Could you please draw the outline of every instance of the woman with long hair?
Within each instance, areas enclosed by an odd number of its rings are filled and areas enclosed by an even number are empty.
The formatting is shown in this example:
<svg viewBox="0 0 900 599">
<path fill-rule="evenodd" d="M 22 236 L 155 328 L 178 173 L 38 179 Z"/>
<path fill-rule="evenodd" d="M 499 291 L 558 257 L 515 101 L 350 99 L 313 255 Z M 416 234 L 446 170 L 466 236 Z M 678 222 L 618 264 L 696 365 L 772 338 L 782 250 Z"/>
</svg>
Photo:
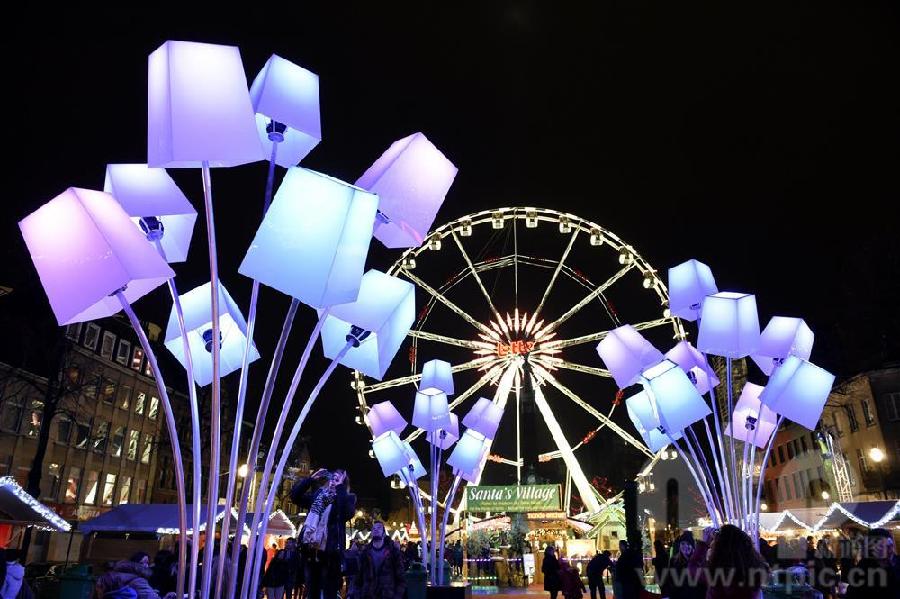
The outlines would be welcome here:
<svg viewBox="0 0 900 599">
<path fill-rule="evenodd" d="M 755 548 L 751 539 L 746 533 L 734 525 L 726 524 L 716 534 L 711 545 L 707 563 L 709 585 L 706 599 L 757 599 L 762 597 L 761 587 L 765 584 L 769 574 L 768 565 Z"/>
</svg>

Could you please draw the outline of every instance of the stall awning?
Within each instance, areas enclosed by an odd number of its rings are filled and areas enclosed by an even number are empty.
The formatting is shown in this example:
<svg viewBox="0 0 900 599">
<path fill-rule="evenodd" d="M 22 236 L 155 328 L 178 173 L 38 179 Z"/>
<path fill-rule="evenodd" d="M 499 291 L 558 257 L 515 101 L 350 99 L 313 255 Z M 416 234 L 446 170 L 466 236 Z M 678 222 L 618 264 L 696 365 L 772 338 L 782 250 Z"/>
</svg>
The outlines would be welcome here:
<svg viewBox="0 0 900 599">
<path fill-rule="evenodd" d="M 70 530 L 70 525 L 50 508 L 30 496 L 11 476 L 0 477 L 0 522 L 11 524 L 31 526 L 66 532 Z"/>
<path fill-rule="evenodd" d="M 271 514 L 265 532 L 266 534 L 285 537 L 294 537 L 297 533 L 297 529 L 286 514 L 282 510 L 278 509 Z M 248 513 L 246 516 L 246 525 L 248 532 L 252 524 L 254 514 Z"/>
<path fill-rule="evenodd" d="M 900 501 L 890 500 L 886 501 L 856 502 L 835 502 L 828 507 L 802 508 L 787 510 L 781 512 L 760 514 L 760 528 L 766 532 L 781 532 L 800 529 L 813 531 L 838 529 L 847 524 L 854 524 L 867 528 L 877 528 L 885 526 L 889 521 L 900 520 Z"/>
<path fill-rule="evenodd" d="M 82 523 L 79 528 L 85 534 L 93 532 L 147 532 L 159 534 L 175 534 L 179 533 L 178 509 L 176 504 L 122 504 L 103 514 Z M 192 505 L 187 504 L 187 518 L 188 534 L 193 533 Z M 201 510 L 199 530 L 203 531 L 206 527 L 206 505 Z M 216 523 L 223 518 L 226 511 L 224 505 L 218 505 Z M 231 509 L 232 526 L 237 522 L 237 515 Z"/>
</svg>

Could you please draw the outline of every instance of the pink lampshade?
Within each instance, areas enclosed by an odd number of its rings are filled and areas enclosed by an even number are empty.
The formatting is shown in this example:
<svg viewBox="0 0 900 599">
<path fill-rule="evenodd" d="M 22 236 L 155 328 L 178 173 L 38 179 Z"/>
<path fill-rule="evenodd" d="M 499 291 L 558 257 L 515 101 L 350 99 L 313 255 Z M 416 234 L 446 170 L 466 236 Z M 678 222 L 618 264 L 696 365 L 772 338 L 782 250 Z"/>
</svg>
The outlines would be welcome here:
<svg viewBox="0 0 900 599">
<path fill-rule="evenodd" d="M 23 219 L 19 226 L 59 325 L 88 321 L 112 315 L 121 310 L 121 304 L 113 294 L 124 287 L 124 297 L 132 303 L 173 277 L 174 273 L 112 196 L 102 192 L 77 188 L 69 188 Z"/>
<path fill-rule="evenodd" d="M 373 405 L 365 417 L 372 431 L 373 438 L 379 437 L 384 433 L 390 431 L 401 434 L 407 425 L 407 422 L 389 400 Z"/>
<path fill-rule="evenodd" d="M 450 419 L 450 425 L 445 429 L 440 429 L 428 435 L 428 441 L 432 444 L 443 450 L 450 448 L 459 438 L 459 424 L 457 416 L 451 412 L 449 415 Z"/>
<path fill-rule="evenodd" d="M 690 342 L 683 340 L 666 353 L 665 357 L 679 366 L 687 375 L 701 395 L 707 393 L 710 389 L 719 385 L 720 381 L 715 374 L 713 369 L 708 364 L 702 353 L 694 347 Z"/>
<path fill-rule="evenodd" d="M 760 331 L 755 295 L 733 292 L 720 292 L 706 297 L 702 307 L 697 346 L 704 353 L 733 358 L 741 358 L 755 353 L 759 345 Z"/>
<path fill-rule="evenodd" d="M 404 444 L 396 433 L 391 430 L 377 437 L 373 441 L 373 451 L 382 469 L 384 476 L 391 476 L 397 473 L 408 464 L 408 459 L 405 452 Z"/>
<path fill-rule="evenodd" d="M 734 408 L 732 422 L 727 425 L 724 433 L 740 441 L 752 443 L 759 448 L 764 448 L 775 429 L 778 417 L 777 413 L 761 403 L 759 397 L 763 390 L 762 386 L 746 383 Z"/>
<path fill-rule="evenodd" d="M 751 357 L 754 361 L 766 375 L 771 375 L 774 369 L 784 361 L 790 354 L 805 360 L 809 360 L 815 336 L 803 319 L 778 316 L 773 316 L 760 335 L 759 348 Z"/>
<path fill-rule="evenodd" d="M 498 429 L 503 413 L 502 408 L 489 399 L 483 397 L 478 399 L 474 405 L 463 419 L 463 425 L 470 429 L 483 435 L 488 439 L 493 440 Z"/>
<path fill-rule="evenodd" d="M 475 478 L 485 457 L 485 453 L 490 446 L 490 442 L 482 435 L 468 428 L 462 436 L 448 459 L 447 464 L 455 469 L 460 474 L 468 473 L 469 479 Z"/>
<path fill-rule="evenodd" d="M 597 352 L 616 382 L 620 388 L 625 388 L 636 382 L 644 369 L 657 363 L 663 359 L 663 354 L 630 325 L 624 325 L 611 331 L 597 346 Z"/>
<path fill-rule="evenodd" d="M 457 173 L 457 168 L 421 133 L 416 133 L 393 143 L 387 151 L 357 180 L 356 185 L 379 195 L 379 211 L 383 216 L 373 235 L 389 248 L 409 248 L 421 245 Z"/>
<path fill-rule="evenodd" d="M 782 365 L 775 369 L 766 386 L 760 394 L 761 401 L 773 411 L 811 430 L 815 429 L 834 382 L 835 376 L 827 371 L 811 363 L 796 356 L 788 356 Z"/>
<path fill-rule="evenodd" d="M 452 424 L 446 395 L 442 393 L 434 394 L 426 394 L 417 392 L 415 398 L 414 411 L 412 419 L 412 424 L 428 433 L 431 433 L 440 429 L 449 430 Z"/>
<path fill-rule="evenodd" d="M 672 315 L 691 321 L 696 321 L 699 315 L 706 296 L 714 294 L 718 291 L 711 269 L 704 263 L 691 259 L 675 267 L 669 269 L 668 274 L 670 311 Z"/>
</svg>

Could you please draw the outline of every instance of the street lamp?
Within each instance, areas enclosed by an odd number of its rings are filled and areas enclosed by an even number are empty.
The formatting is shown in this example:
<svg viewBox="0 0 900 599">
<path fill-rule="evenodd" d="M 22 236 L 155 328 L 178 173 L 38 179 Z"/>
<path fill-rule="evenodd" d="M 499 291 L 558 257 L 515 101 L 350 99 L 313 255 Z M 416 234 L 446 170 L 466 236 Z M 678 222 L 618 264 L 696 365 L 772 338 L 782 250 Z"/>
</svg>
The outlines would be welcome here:
<svg viewBox="0 0 900 599">
<path fill-rule="evenodd" d="M 237 471 L 239 477 L 242 478 L 246 478 L 246 477 L 248 473 L 248 466 L 247 464 L 244 464 L 240 465 Z"/>
<path fill-rule="evenodd" d="M 882 464 L 886 457 L 885 453 L 879 447 L 872 447 L 869 452 L 869 457 L 875 464 L 879 474 L 880 484 L 885 499 L 888 499 L 887 490 L 885 487 L 885 477 Z"/>
<path fill-rule="evenodd" d="M 830 498 L 830 494 L 826 491 L 823 490 L 821 494 L 821 496 L 824 501 L 828 501 Z"/>
</svg>

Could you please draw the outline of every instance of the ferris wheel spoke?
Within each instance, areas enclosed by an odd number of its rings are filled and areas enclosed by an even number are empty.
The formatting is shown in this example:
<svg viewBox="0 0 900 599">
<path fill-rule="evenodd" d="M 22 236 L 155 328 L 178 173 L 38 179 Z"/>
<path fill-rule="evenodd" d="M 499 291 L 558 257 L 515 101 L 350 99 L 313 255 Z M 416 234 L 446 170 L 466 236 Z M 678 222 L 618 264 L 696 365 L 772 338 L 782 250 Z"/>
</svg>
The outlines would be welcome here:
<svg viewBox="0 0 900 599">
<path fill-rule="evenodd" d="M 466 252 L 455 231 L 451 231 L 451 235 L 462 255 L 471 273 L 488 304 L 498 321 L 502 319 L 483 283 L 467 252 Z"/>
<path fill-rule="evenodd" d="M 410 330 L 408 334 L 412 337 L 465 348 L 480 351 L 489 351 L 493 353 L 496 349 L 494 345 L 483 341 L 464 340 L 425 331 Z"/>
<path fill-rule="evenodd" d="M 610 331 L 601 331 L 569 339 L 553 339 L 542 344 L 542 348 L 558 350 L 581 344 L 600 341 L 608 335 Z M 635 330 L 640 331 L 666 325 L 670 325 L 673 321 L 672 317 L 638 323 L 631 325 Z"/>
<path fill-rule="evenodd" d="M 531 326 L 536 322 L 541 311 L 550 293 L 553 288 L 558 277 L 569 254 L 579 233 L 579 229 L 575 228 L 571 236 L 569 242 L 562 255 L 554 271 L 550 281 L 544 292 L 543 296 L 533 314 L 531 320 Z"/>
<path fill-rule="evenodd" d="M 563 323 L 599 296 L 628 272 L 633 268 L 633 261 L 621 269 L 606 281 L 592 291 L 580 301 L 555 321 L 545 326 L 543 330 L 549 333 L 555 330 Z"/>
<path fill-rule="evenodd" d="M 479 331 L 486 334 L 490 335 L 490 329 L 484 325 L 480 323 L 450 300 L 405 268 L 400 268 L 401 272 L 412 281 L 417 284 L 452 311 L 471 324 Z"/>
<path fill-rule="evenodd" d="M 648 457 L 652 459 L 654 455 L 642 442 L 637 440 L 633 436 L 618 425 L 608 417 L 583 400 L 575 393 L 561 383 L 539 364 L 533 364 L 533 368 L 536 375 L 548 382 L 598 420 L 606 424 L 606 426 L 617 434 L 627 442 L 638 449 Z"/>
<path fill-rule="evenodd" d="M 611 375 L 608 370 L 575 363 L 553 356 L 535 356 L 535 359 L 542 365 L 550 369 L 561 368 L 610 379 Z"/>
<path fill-rule="evenodd" d="M 363 386 L 361 390 L 363 394 L 368 394 L 390 388 L 418 382 L 421 378 L 421 374 L 416 374 L 389 380 L 369 385 Z M 483 356 L 452 367 L 451 371 L 455 373 L 482 367 L 489 364 L 497 358 L 491 356 Z M 360 381 L 357 381 L 356 385 L 360 385 Z"/>
</svg>

